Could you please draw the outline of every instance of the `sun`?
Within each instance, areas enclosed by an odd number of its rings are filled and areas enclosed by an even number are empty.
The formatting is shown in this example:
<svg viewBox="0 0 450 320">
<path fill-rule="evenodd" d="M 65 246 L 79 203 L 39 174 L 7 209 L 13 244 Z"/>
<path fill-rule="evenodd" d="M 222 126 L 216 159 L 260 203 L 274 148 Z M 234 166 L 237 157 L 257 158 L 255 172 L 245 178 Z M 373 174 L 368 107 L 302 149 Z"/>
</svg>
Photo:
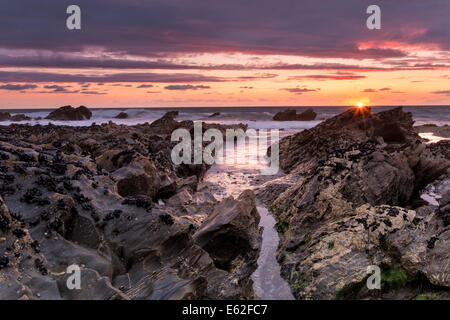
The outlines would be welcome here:
<svg viewBox="0 0 450 320">
<path fill-rule="evenodd" d="M 358 108 L 363 108 L 365 106 L 363 102 L 358 102 L 357 105 Z"/>
</svg>

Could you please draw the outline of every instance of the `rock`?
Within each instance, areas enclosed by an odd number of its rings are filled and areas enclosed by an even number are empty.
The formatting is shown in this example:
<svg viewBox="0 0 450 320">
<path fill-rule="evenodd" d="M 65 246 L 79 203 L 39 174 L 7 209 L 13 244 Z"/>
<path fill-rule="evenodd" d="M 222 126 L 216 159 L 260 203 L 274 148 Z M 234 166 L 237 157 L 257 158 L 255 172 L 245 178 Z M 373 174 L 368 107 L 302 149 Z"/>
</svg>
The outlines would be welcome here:
<svg viewBox="0 0 450 320">
<path fill-rule="evenodd" d="M 250 257 L 256 260 L 260 247 L 261 230 L 258 226 L 260 218 L 255 203 L 255 197 L 252 191 L 248 190 L 242 193 L 236 201 L 231 197 L 222 201 L 205 221 L 202 226 L 194 235 L 195 243 L 204 249 L 209 253 L 217 267 L 221 269 L 228 270 L 233 267 L 233 261 L 239 257 L 243 258 Z"/>
<path fill-rule="evenodd" d="M 219 112 L 215 112 L 208 117 L 211 118 L 221 115 L 221 113 Z"/>
<path fill-rule="evenodd" d="M 139 195 L 147 196 L 151 198 L 155 197 L 159 189 L 161 182 L 156 168 L 152 162 L 142 157 L 132 161 L 129 166 L 120 168 L 114 172 L 114 178 L 118 181 L 116 185 L 117 193 L 123 197 L 136 196 L 141 196 Z"/>
<path fill-rule="evenodd" d="M 116 119 L 126 119 L 128 118 L 128 114 L 125 112 L 121 112 L 114 117 Z"/>
<path fill-rule="evenodd" d="M 297 115 L 297 120 L 302 121 L 310 121 L 315 120 L 315 119 L 317 115 L 313 110 L 309 108 L 303 112 L 301 114 Z"/>
<path fill-rule="evenodd" d="M 179 122 L 173 119 L 178 115 L 178 111 L 169 111 L 161 118 L 157 120 L 156 120 L 150 125 L 153 130 L 163 133 L 168 134 L 170 134 L 175 130 L 179 128 L 191 128 L 193 127 L 193 123 L 194 122 L 190 121 Z"/>
<path fill-rule="evenodd" d="M 290 109 L 278 112 L 273 118 L 273 120 L 278 121 L 308 121 L 315 120 L 317 114 L 310 108 L 300 114 L 296 114 L 296 110 Z"/>
<path fill-rule="evenodd" d="M 416 126 L 414 128 L 415 132 L 420 133 L 432 133 L 437 136 L 445 138 L 450 138 L 450 126 L 446 125 L 440 126 L 438 126 L 434 124 L 424 124 L 426 125 Z"/>
<path fill-rule="evenodd" d="M 143 124 L 132 126 L 123 126 L 111 123 L 81 127 L 47 125 L 37 126 L 22 125 L 0 126 L 0 261 L 0 298 L 11 299 L 166 299 L 254 299 L 251 276 L 256 267 L 260 237 L 256 238 L 257 219 L 252 209 L 243 209 L 241 215 L 249 210 L 252 214 L 247 229 L 238 230 L 242 241 L 247 241 L 253 248 L 248 252 L 240 251 L 237 256 L 231 244 L 223 244 L 224 252 L 220 258 L 230 261 L 230 270 L 225 270 L 217 267 L 208 251 L 195 244 L 193 236 L 219 204 L 206 187 L 197 192 L 199 181 L 209 166 L 175 166 L 172 162 L 170 152 L 173 145 L 168 127 Z M 69 290 L 64 286 L 67 279 L 66 268 L 74 263 L 81 267 L 82 290 Z M 185 126 L 192 130 L 192 122 L 179 122 L 169 121 L 174 127 Z"/>
<path fill-rule="evenodd" d="M 11 116 L 11 114 L 7 112 L 0 112 L 0 121 L 6 121 L 10 120 Z"/>
<path fill-rule="evenodd" d="M 58 282 L 58 287 L 61 293 L 62 299 L 75 300 L 130 300 L 127 296 L 119 290 L 113 286 L 108 278 L 100 276 L 95 270 L 89 269 L 82 269 L 80 273 L 81 277 L 81 281 L 80 282 L 83 287 L 83 290 L 76 290 L 78 289 L 71 290 L 67 288 L 67 282 L 70 275 L 66 275 L 60 278 Z"/>
<path fill-rule="evenodd" d="M 31 120 L 31 118 L 23 114 L 18 114 L 11 116 L 11 114 L 7 112 L 0 112 L 0 121 L 12 121 L 14 122 L 27 121 Z"/>
<path fill-rule="evenodd" d="M 46 119 L 62 121 L 72 121 L 89 120 L 92 116 L 92 112 L 87 108 L 85 106 L 81 106 L 77 108 L 74 108 L 70 106 L 65 106 L 51 112 L 46 118 Z"/>
<path fill-rule="evenodd" d="M 31 120 L 31 118 L 23 114 L 16 114 L 18 115 L 11 116 L 10 120 L 16 122 L 23 121 L 27 121 Z"/>
<path fill-rule="evenodd" d="M 445 231 L 447 221 L 446 206 L 442 206 L 430 217 L 430 208 L 418 210 L 419 214 L 411 209 L 423 188 L 437 179 L 446 180 L 450 163 L 441 153 L 422 143 L 413 128 L 412 116 L 399 108 L 374 114 L 368 109 L 352 109 L 325 121 L 313 128 L 283 139 L 280 143 L 280 166 L 289 173 L 288 177 L 298 179 L 293 183 L 288 180 L 279 192 L 280 179 L 265 186 L 267 190 L 273 190 L 273 195 L 263 191 L 257 192 L 266 202 L 277 219 L 276 227 L 281 239 L 278 254 L 282 275 L 289 283 L 296 299 L 371 298 L 369 290 L 364 291 L 367 274 L 366 270 L 369 265 L 378 265 L 387 273 L 398 273 L 413 285 L 419 274 L 423 274 L 429 283 L 441 286 L 448 286 L 448 268 L 443 264 L 448 257 L 443 248 L 449 244 Z M 390 291 L 390 285 L 386 283 L 380 295 L 386 298 L 396 296 Z M 414 293 L 405 288 L 403 292 L 414 297 Z M 431 262 L 427 267 L 425 261 Z"/>
</svg>

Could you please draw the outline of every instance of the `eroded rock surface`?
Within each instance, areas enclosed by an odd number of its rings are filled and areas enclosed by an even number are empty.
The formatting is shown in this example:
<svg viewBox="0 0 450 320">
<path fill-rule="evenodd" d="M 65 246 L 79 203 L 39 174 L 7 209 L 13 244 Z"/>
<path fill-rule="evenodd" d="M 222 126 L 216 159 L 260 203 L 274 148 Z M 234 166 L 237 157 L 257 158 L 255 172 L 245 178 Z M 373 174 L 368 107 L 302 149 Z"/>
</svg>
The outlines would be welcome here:
<svg viewBox="0 0 450 320">
<path fill-rule="evenodd" d="M 92 117 L 92 113 L 89 109 L 84 106 L 81 106 L 77 108 L 75 108 L 71 106 L 65 106 L 51 112 L 46 118 L 46 119 L 63 121 L 73 121 L 88 120 Z"/>
<path fill-rule="evenodd" d="M 250 275 L 255 269 L 260 246 L 259 216 L 256 210 L 254 195 L 246 191 L 237 199 L 228 199 L 220 204 L 206 188 L 197 192 L 198 183 L 208 168 L 202 165 L 173 166 L 170 156 L 172 145 L 165 123 L 192 130 L 192 123 L 177 123 L 171 114 L 153 124 L 126 126 L 111 123 L 80 128 L 60 126 L 31 126 L 13 125 L 0 128 L 0 299 L 254 299 Z M 74 264 L 81 267 L 81 290 L 68 290 L 66 283 L 68 278 L 67 267 Z M 229 235 L 241 245 L 236 247 L 234 242 L 216 243 L 230 230 Z M 217 262 L 218 245 L 221 251 L 221 263 Z"/>
<path fill-rule="evenodd" d="M 422 288 L 440 293 L 447 292 L 449 285 L 448 249 L 450 245 L 449 237 L 447 196 L 443 198 L 439 206 L 429 206 L 417 201 L 421 190 L 433 181 L 449 179 L 450 168 L 446 147 L 424 144 L 414 130 L 412 116 L 399 108 L 375 114 L 367 108 L 350 110 L 323 122 L 314 128 L 283 139 L 280 144 L 280 166 L 288 173 L 289 183 L 282 184 L 283 180 L 265 184 L 258 192 L 259 197 L 269 205 L 276 218 L 281 240 L 278 252 L 278 259 L 282 266 L 282 276 L 288 281 L 297 299 L 332 299 L 346 297 L 360 298 L 373 297 L 374 292 L 369 292 L 365 285 L 368 265 L 377 265 L 382 268 L 384 289 L 377 297 L 392 298 L 401 297 L 413 298 L 419 294 L 419 281 Z M 398 295 L 390 292 L 391 273 L 405 280 Z"/>
<path fill-rule="evenodd" d="M 317 114 L 310 108 L 299 114 L 296 113 L 296 110 L 290 109 L 278 112 L 273 118 L 273 120 L 278 121 L 310 121 L 315 120 Z"/>
</svg>

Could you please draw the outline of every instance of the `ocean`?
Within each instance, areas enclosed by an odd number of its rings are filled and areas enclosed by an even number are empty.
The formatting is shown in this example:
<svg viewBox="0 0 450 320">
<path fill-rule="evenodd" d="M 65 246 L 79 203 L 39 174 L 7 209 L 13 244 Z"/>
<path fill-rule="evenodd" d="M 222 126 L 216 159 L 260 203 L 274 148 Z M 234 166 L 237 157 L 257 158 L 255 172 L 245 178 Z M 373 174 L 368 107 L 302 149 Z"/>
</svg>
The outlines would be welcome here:
<svg viewBox="0 0 450 320">
<path fill-rule="evenodd" d="M 100 124 L 112 121 L 118 124 L 133 125 L 148 122 L 150 123 L 161 117 L 168 111 L 176 110 L 180 112 L 176 120 L 201 120 L 211 123 L 229 124 L 242 123 L 248 124 L 249 128 L 256 129 L 270 129 L 299 130 L 312 128 L 323 120 L 334 116 L 348 109 L 350 107 L 328 107 L 311 107 L 317 113 L 317 117 L 315 121 L 272 121 L 272 117 L 278 112 L 287 109 L 288 107 L 191 107 L 169 108 L 107 108 L 99 109 L 91 108 L 93 115 L 91 119 L 83 121 L 66 122 L 46 120 L 36 120 L 17 122 L 15 123 L 28 123 L 32 125 L 40 124 L 43 125 L 51 123 L 55 125 L 88 126 L 93 123 Z M 415 121 L 415 125 L 419 125 L 433 123 L 439 125 L 450 125 L 450 106 L 419 106 L 409 107 L 404 107 L 404 111 L 412 113 Z M 0 109 L 0 111 L 9 112 L 13 115 L 22 113 L 34 119 L 39 117 L 44 118 L 54 109 L 24 109 L 20 110 L 16 109 Z M 372 111 L 376 113 L 388 109 L 394 108 L 394 106 L 384 106 L 382 107 L 372 107 Z M 113 119 L 119 112 L 125 112 L 130 116 L 126 119 Z M 295 109 L 299 113 L 310 107 L 290 107 L 288 108 Z M 212 118 L 208 116 L 218 111 L 221 114 Z M 12 123 L 8 121 L 3 121 L 0 125 L 8 125 Z"/>
</svg>

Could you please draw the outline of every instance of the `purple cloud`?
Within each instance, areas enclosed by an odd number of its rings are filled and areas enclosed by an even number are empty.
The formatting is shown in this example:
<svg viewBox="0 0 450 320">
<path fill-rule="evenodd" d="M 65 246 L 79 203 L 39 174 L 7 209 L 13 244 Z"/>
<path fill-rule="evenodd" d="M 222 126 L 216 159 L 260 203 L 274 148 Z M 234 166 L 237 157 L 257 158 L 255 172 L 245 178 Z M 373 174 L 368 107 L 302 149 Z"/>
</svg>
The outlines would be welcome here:
<svg viewBox="0 0 450 320">
<path fill-rule="evenodd" d="M 24 90 L 33 89 L 37 88 L 37 85 L 23 85 L 9 84 L 5 84 L 7 85 L 2 85 L 0 86 L 0 90 L 20 91 Z"/>
<path fill-rule="evenodd" d="M 204 89 L 208 89 L 212 88 L 210 86 L 200 85 L 192 86 L 194 85 L 169 85 L 165 87 L 163 87 L 167 90 L 191 90 Z"/>
</svg>

